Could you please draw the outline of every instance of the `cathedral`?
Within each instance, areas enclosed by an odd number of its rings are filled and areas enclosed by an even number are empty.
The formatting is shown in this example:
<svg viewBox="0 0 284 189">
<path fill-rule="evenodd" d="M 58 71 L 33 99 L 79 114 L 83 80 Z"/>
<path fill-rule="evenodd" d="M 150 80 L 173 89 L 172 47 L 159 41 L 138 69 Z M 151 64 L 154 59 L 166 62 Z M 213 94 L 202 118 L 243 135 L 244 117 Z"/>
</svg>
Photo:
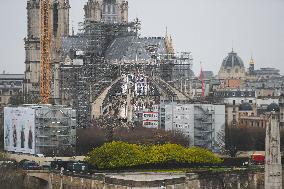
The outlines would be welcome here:
<svg viewBox="0 0 284 189">
<path fill-rule="evenodd" d="M 40 64 L 41 60 L 40 53 L 40 0 L 27 0 L 27 37 L 24 39 L 25 43 L 25 52 L 26 56 L 25 61 L 25 72 L 24 89 L 25 99 L 27 103 L 32 103 L 39 102 Z M 52 0 L 51 9 L 51 14 L 52 50 L 53 48 L 52 57 L 52 87 L 52 98 L 56 100 L 60 98 L 59 89 L 59 77 L 58 72 L 63 51 L 62 48 L 63 39 L 68 37 L 70 32 L 69 29 L 69 17 L 70 5 L 69 0 Z M 89 0 L 84 7 L 85 15 L 85 22 L 115 24 L 126 24 L 128 21 L 128 2 L 124 0 Z"/>
</svg>

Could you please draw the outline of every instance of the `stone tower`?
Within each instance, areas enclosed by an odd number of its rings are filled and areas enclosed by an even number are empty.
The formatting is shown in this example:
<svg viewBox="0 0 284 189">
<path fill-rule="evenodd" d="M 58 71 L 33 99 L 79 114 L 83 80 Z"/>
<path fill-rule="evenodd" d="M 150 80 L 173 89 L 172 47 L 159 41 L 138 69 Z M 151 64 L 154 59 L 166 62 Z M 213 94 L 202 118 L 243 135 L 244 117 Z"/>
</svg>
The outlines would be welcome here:
<svg viewBox="0 0 284 189">
<path fill-rule="evenodd" d="M 36 100 L 39 94 L 39 90 L 40 84 L 39 86 L 40 70 L 40 4 L 39 0 L 28 0 L 27 3 L 27 37 L 24 39 L 25 43 L 25 72 L 24 89 L 24 93 L 27 100 L 27 98 L 32 101 Z M 28 95 L 29 97 L 26 96 Z"/>
<path fill-rule="evenodd" d="M 85 15 L 85 20 L 88 21 L 98 22 L 111 23 L 127 23 L 128 21 L 128 1 L 124 0 L 88 0 L 88 1 L 84 7 Z"/>
<path fill-rule="evenodd" d="M 282 167 L 281 162 L 280 143 L 280 139 L 279 118 L 279 112 L 271 112 L 271 116 L 270 117 L 269 122 L 267 125 L 266 132 L 265 151 L 266 149 L 265 160 L 265 189 L 282 189 Z"/>
<path fill-rule="evenodd" d="M 284 94 L 283 94 L 281 95 L 280 96 L 279 101 L 280 115 L 280 129 L 284 129 Z"/>
<path fill-rule="evenodd" d="M 40 0 L 27 0 L 27 37 L 24 39 L 25 43 L 25 50 L 26 54 L 25 63 L 25 71 L 24 90 L 25 98 L 27 103 L 34 103 L 38 102 L 39 98 L 40 84 L 40 24 Z M 53 98 L 57 98 L 58 94 L 57 89 L 58 84 L 57 75 L 58 75 L 55 71 L 58 66 L 60 60 L 60 56 L 61 42 L 62 37 L 69 35 L 69 8 L 70 10 L 69 0 L 53 0 L 51 6 L 52 44 L 52 48 L 55 52 L 52 52 L 52 76 L 53 74 L 52 82 L 53 80 L 52 87 L 53 85 L 52 94 Z"/>
</svg>

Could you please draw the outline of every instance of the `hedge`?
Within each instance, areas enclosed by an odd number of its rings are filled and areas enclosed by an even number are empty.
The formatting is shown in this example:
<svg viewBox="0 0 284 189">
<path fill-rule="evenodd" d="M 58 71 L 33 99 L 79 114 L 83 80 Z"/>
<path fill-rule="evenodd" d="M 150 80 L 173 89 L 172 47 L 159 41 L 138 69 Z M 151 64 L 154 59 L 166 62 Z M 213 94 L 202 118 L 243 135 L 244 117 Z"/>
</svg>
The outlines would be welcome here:
<svg viewBox="0 0 284 189">
<path fill-rule="evenodd" d="M 205 149 L 199 148 L 198 147 L 186 148 L 180 145 L 174 144 L 155 145 L 147 146 L 126 143 L 124 142 L 114 142 L 110 143 L 107 143 L 100 147 L 95 149 L 88 154 L 86 158 L 86 161 L 99 169 L 116 169 L 134 167 L 145 165 L 145 166 L 150 165 L 189 164 L 217 164 L 222 162 L 222 160 L 211 152 Z"/>
</svg>

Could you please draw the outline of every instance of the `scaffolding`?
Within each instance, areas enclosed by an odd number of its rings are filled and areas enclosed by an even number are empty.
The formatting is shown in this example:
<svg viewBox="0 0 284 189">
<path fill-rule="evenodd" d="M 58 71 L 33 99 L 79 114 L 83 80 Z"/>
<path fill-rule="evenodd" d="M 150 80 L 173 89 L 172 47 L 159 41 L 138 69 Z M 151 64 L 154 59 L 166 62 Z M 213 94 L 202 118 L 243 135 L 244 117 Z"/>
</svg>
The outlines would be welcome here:
<svg viewBox="0 0 284 189">
<path fill-rule="evenodd" d="M 105 52 L 115 38 L 120 37 L 120 36 L 137 35 L 137 30 L 135 29 L 136 23 L 133 22 L 129 23 L 123 23 L 109 24 L 89 21 L 85 21 L 82 25 L 80 32 L 76 37 L 72 36 L 69 42 L 67 38 L 63 44 L 63 51 L 74 59 L 80 59 L 83 63 L 79 65 L 70 64 L 66 65 L 62 64 L 60 67 L 60 91 L 63 104 L 70 105 L 77 110 L 78 123 L 78 127 L 88 127 L 92 125 L 91 120 L 91 105 L 95 100 L 111 83 L 113 81 L 119 77 L 119 65 L 115 65 L 107 63 L 104 58 Z M 75 57 L 79 51 L 83 55 Z"/>
<path fill-rule="evenodd" d="M 200 105 L 196 105 L 195 107 L 194 124 L 194 145 L 206 148 L 211 149 L 213 145 L 214 131 L 215 126 L 214 125 L 214 117 L 215 113 L 213 109 L 209 109 L 208 107 L 204 107 Z"/>
</svg>

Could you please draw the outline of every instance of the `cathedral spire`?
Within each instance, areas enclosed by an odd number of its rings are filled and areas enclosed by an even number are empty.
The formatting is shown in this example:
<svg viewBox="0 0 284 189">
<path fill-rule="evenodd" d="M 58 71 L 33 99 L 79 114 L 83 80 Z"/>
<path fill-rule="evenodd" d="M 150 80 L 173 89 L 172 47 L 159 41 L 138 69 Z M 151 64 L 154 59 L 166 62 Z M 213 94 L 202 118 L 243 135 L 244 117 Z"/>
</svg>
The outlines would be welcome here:
<svg viewBox="0 0 284 189">
<path fill-rule="evenodd" d="M 166 33 L 165 40 L 165 44 L 168 54 L 174 54 L 173 41 L 171 35 L 170 37 L 168 33 L 168 29 L 166 26 Z"/>
</svg>

